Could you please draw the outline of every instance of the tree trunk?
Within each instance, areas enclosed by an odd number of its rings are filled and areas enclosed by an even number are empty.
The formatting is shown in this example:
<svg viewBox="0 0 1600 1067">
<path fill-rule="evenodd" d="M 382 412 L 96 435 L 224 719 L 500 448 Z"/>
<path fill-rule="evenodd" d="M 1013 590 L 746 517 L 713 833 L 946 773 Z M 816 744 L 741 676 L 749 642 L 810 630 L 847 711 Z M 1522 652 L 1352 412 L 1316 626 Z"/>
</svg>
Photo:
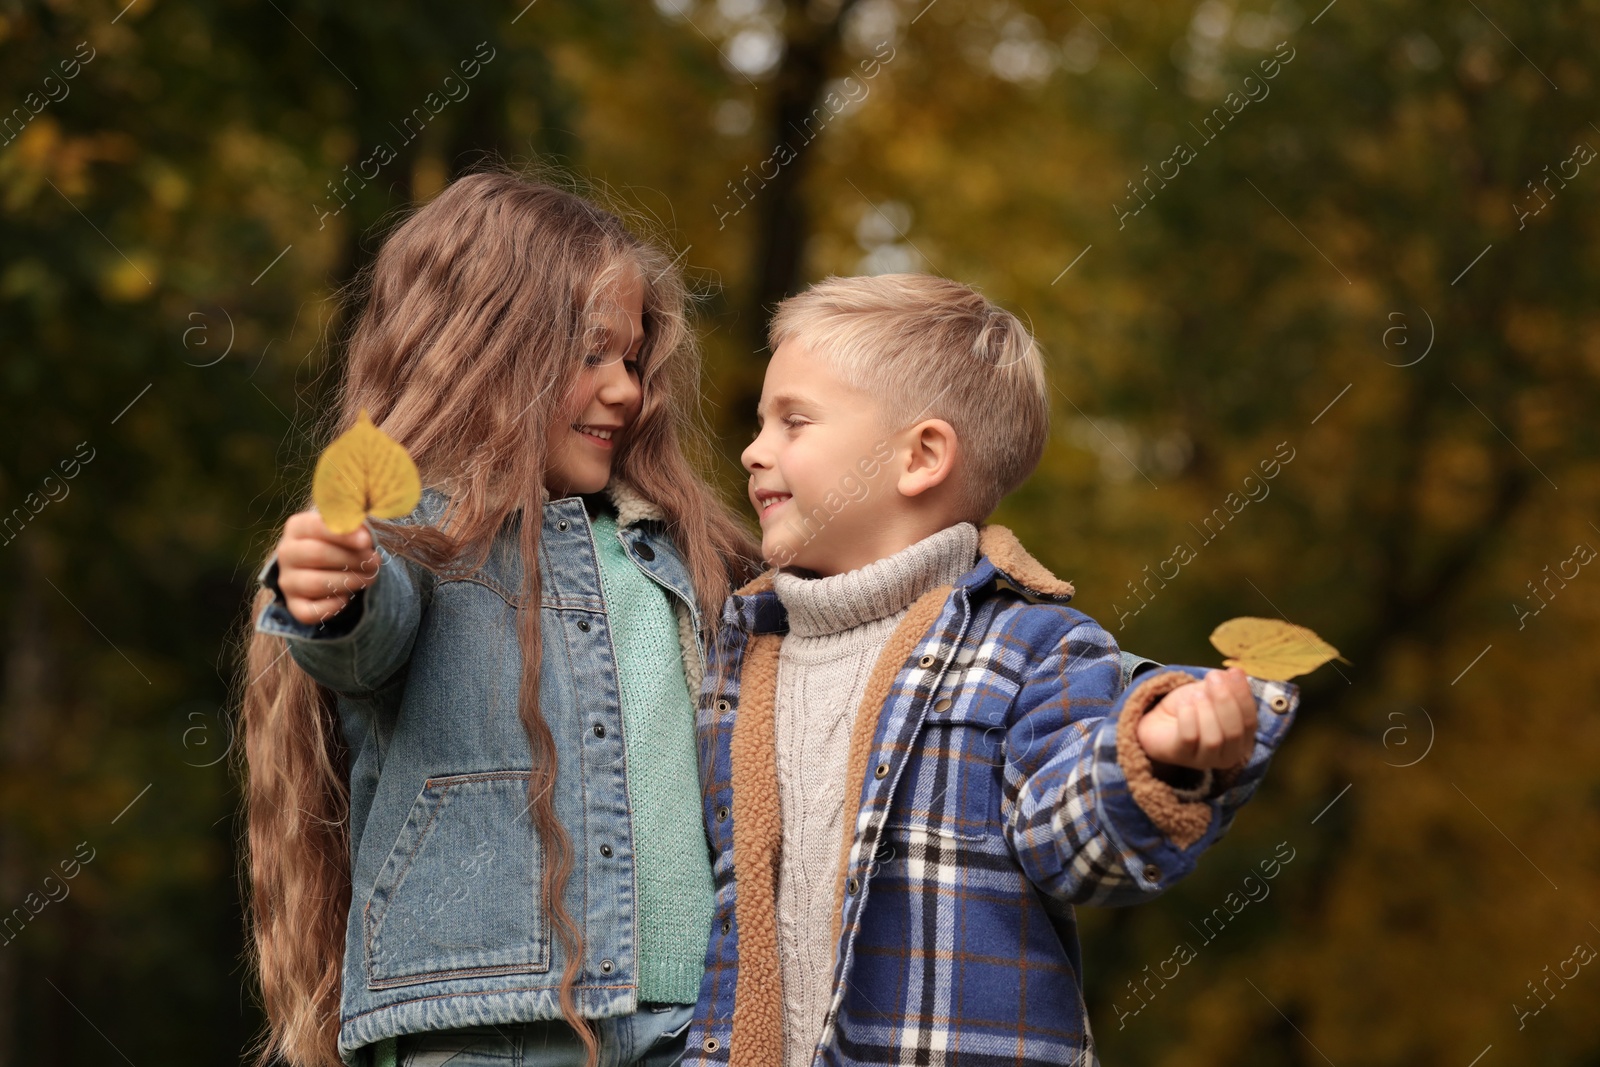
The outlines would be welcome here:
<svg viewBox="0 0 1600 1067">
<path fill-rule="evenodd" d="M 841 23 L 856 1 L 843 0 L 830 18 L 820 22 L 808 11 L 806 0 L 789 0 L 786 22 L 789 35 L 784 56 L 771 86 L 767 111 L 768 144 L 787 143 L 796 156 L 757 192 L 755 206 L 756 228 L 751 252 L 751 288 L 741 316 L 740 333 L 752 354 L 766 347 L 766 327 L 773 306 L 800 288 L 802 263 L 809 225 L 802 189 L 813 147 L 805 144 L 805 120 L 822 102 L 825 87 L 839 52 Z M 748 423 L 758 400 L 760 375 L 745 376 L 732 408 Z"/>
</svg>

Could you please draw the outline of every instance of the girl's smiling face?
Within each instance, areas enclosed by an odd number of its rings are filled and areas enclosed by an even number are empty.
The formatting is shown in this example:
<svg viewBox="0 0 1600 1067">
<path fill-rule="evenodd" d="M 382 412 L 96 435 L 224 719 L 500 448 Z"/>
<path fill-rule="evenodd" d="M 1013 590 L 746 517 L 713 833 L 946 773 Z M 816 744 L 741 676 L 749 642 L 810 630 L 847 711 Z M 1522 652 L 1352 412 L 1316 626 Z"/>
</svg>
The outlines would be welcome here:
<svg viewBox="0 0 1600 1067">
<path fill-rule="evenodd" d="M 637 418 L 642 406 L 638 354 L 644 340 L 643 316 L 644 282 L 638 268 L 631 268 L 603 292 L 591 331 L 593 342 L 567 398 L 547 428 L 545 486 L 552 499 L 601 491 L 610 480 L 613 457 L 620 438 Z"/>
</svg>

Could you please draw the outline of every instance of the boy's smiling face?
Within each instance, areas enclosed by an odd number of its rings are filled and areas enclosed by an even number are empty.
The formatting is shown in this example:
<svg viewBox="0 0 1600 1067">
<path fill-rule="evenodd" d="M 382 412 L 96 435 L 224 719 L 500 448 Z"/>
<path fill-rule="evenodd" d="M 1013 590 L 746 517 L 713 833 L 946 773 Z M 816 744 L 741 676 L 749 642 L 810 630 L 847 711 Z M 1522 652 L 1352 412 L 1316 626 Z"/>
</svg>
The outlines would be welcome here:
<svg viewBox="0 0 1600 1067">
<path fill-rule="evenodd" d="M 757 415 L 759 431 L 740 459 L 750 474 L 747 492 L 762 525 L 762 556 L 774 565 L 804 569 L 825 576 L 859 568 L 914 541 L 897 542 L 918 524 L 909 521 L 910 504 L 893 473 L 897 435 L 885 432 L 886 421 L 875 398 L 844 381 L 827 362 L 798 340 L 781 344 L 768 365 Z"/>
</svg>

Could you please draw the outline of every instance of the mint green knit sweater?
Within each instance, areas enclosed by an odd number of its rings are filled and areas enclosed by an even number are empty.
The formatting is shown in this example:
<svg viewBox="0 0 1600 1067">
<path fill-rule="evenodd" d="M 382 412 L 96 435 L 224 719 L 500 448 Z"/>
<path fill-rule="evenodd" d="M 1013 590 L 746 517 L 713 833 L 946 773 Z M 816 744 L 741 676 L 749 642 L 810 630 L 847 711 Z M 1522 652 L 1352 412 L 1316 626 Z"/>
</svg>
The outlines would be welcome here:
<svg viewBox="0 0 1600 1067">
<path fill-rule="evenodd" d="M 617 661 L 635 856 L 639 1000 L 686 1004 L 697 1000 L 715 908 L 713 878 L 701 814 L 693 706 L 683 666 L 677 621 L 666 592 L 636 566 L 624 552 L 614 514 L 602 513 L 592 523 L 607 614 Z"/>
</svg>

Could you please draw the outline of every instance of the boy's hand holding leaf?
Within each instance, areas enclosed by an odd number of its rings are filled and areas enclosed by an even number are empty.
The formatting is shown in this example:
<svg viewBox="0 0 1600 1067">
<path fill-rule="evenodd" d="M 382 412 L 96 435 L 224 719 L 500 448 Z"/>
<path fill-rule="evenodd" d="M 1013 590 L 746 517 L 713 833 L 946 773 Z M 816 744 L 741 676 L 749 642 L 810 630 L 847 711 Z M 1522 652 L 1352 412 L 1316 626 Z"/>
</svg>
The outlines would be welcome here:
<svg viewBox="0 0 1600 1067">
<path fill-rule="evenodd" d="M 1198 769 L 1225 769 L 1244 763 L 1253 749 L 1258 717 L 1247 675 L 1284 682 L 1340 657 L 1336 649 L 1307 628 L 1280 620 L 1244 617 L 1232 619 L 1218 626 L 1211 635 L 1212 644 L 1225 655 L 1226 671 L 1210 671 L 1199 684 L 1182 685 L 1165 696 L 1141 718 L 1136 729 L 1138 741 L 1153 761 Z"/>
<path fill-rule="evenodd" d="M 1257 718 L 1255 700 L 1244 672 L 1235 667 L 1224 671 L 1211 671 L 1199 682 L 1179 686 L 1156 703 L 1138 722 L 1135 733 L 1146 754 L 1155 762 L 1200 769 L 1220 769 L 1237 766 L 1247 758 L 1254 746 Z"/>
</svg>

